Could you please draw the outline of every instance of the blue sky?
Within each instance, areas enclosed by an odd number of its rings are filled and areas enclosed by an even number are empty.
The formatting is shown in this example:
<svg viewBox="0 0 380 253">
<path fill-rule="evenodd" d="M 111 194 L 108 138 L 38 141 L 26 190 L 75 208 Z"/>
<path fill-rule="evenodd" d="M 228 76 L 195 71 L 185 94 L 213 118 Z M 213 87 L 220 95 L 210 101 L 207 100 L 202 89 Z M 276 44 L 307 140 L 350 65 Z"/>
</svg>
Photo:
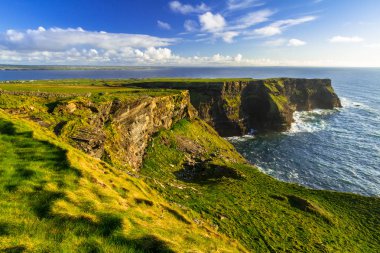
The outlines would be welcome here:
<svg viewBox="0 0 380 253">
<path fill-rule="evenodd" d="M 141 0 L 137 1 L 125 0 L 48 0 L 1 0 L 0 5 L 0 64 L 60 64 L 83 65 L 136 65 L 257 66 L 380 66 L 380 1 L 376 0 L 234 0 L 206 1 Z"/>
</svg>

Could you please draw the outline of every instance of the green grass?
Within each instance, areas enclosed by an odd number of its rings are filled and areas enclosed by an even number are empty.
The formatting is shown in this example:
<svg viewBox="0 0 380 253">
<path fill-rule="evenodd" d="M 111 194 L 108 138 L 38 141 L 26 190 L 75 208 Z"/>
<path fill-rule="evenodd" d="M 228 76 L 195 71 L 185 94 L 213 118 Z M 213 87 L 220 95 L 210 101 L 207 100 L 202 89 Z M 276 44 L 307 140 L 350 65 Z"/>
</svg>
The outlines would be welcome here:
<svg viewBox="0 0 380 253">
<path fill-rule="evenodd" d="M 228 142 L 216 137 L 215 133 L 200 121 L 192 122 L 182 121 L 171 130 L 162 132 L 154 138 L 147 152 L 142 173 L 153 178 L 149 182 L 169 200 L 184 206 L 199 216 L 194 217 L 211 222 L 224 233 L 232 237 L 237 238 L 247 247 L 254 252 L 345 252 L 348 248 L 352 252 L 377 252 L 380 246 L 380 199 L 335 192 L 310 190 L 299 186 L 278 181 L 260 172 L 254 167 L 244 163 Z M 205 163 L 202 170 L 194 171 L 201 174 L 195 180 L 191 181 L 181 178 L 184 164 L 188 155 L 177 141 L 179 135 L 200 144 L 204 152 Z M 226 173 L 214 178 L 209 178 L 203 169 L 210 169 L 209 163 L 225 169 L 220 171 L 235 171 L 235 173 Z M 230 175 L 242 175 L 237 178 Z M 221 154 L 214 157 L 214 153 Z"/>
<path fill-rule="evenodd" d="M 181 91 L 127 87 L 120 86 L 146 81 L 149 87 L 155 81 L 170 82 L 181 87 L 186 83 L 191 86 L 201 82 L 208 82 L 210 87 L 223 80 L 146 79 L 142 80 L 82 80 L 38 81 L 32 83 L 0 84 L 0 89 L 11 91 L 35 91 L 70 94 L 70 97 L 40 97 L 29 94 L 18 95 L 0 94 L 0 121 L 0 251 L 13 252 L 169 252 L 245 252 L 244 246 L 251 252 L 361 252 L 377 252 L 380 247 L 380 199 L 351 194 L 312 190 L 273 179 L 247 163 L 228 141 L 222 138 L 201 119 L 181 120 L 170 129 L 154 134 L 146 151 L 141 173 L 137 175 L 129 173 L 104 161 L 92 158 L 69 145 L 70 141 L 64 137 L 78 126 L 92 127 L 85 119 L 93 114 L 89 111 L 93 106 L 98 109 L 115 99 L 130 102 L 155 96 L 179 95 Z M 60 138 L 52 133 L 55 125 L 65 121 L 69 122 Z M 106 125 L 107 138 L 111 140 L 119 133 Z M 275 93 L 282 87 L 274 87 L 268 80 L 268 89 Z M 75 112 L 68 112 L 69 103 L 77 104 Z M 231 106 L 237 105 L 239 101 L 229 100 Z M 284 103 L 277 96 L 273 103 Z M 38 124 L 42 122 L 47 125 L 43 128 Z M 80 108 L 81 104 L 91 105 Z M 92 96 L 85 96 L 89 91 Z"/>
<path fill-rule="evenodd" d="M 139 179 L 130 176 L 63 143 L 35 124 L 9 116 L 0 110 L 0 251 L 5 252 L 175 252 L 182 252 L 189 249 L 203 252 L 217 250 L 230 252 L 244 249 L 235 242 L 218 234 L 214 229 L 206 224 L 198 225 L 185 215 L 183 211 L 163 200 L 158 194 Z"/>
</svg>

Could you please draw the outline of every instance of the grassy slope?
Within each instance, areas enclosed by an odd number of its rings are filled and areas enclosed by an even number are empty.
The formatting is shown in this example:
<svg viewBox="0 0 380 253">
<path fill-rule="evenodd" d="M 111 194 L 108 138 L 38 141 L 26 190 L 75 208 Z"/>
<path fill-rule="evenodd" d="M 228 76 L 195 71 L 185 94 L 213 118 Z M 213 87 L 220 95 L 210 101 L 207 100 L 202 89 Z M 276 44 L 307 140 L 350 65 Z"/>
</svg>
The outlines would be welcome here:
<svg viewBox="0 0 380 253">
<path fill-rule="evenodd" d="M 263 174 L 253 167 L 246 164 L 236 153 L 230 144 L 217 136 L 213 130 L 200 121 L 193 122 L 181 121 L 172 130 L 161 132 L 152 142 L 147 153 L 142 173 L 152 177 L 150 184 L 154 186 L 169 200 L 184 206 L 201 214 L 199 217 L 213 223 L 223 232 L 232 237 L 237 238 L 249 248 L 258 252 L 272 252 L 295 251 L 320 252 L 377 252 L 380 246 L 380 199 L 362 197 L 357 195 L 324 191 L 309 190 L 299 186 L 281 182 Z M 182 169 L 182 165 L 186 159 L 186 154 L 178 141 L 178 136 L 192 140 L 200 144 L 205 151 L 204 158 L 212 160 L 208 162 L 219 167 L 237 171 L 237 173 L 225 173 L 225 177 L 221 178 L 213 177 L 203 172 L 203 180 L 188 181 L 176 176 Z M 230 175 L 243 174 L 240 179 Z M 214 153 L 222 154 L 213 158 Z"/>
<path fill-rule="evenodd" d="M 145 184 L 103 163 L 90 158 L 51 137 L 42 137 L 47 134 L 33 124 L 32 129 L 38 132 L 37 139 L 52 142 L 45 149 L 54 151 L 53 147 L 70 151 L 62 159 L 53 155 L 51 160 L 39 159 L 40 164 L 45 162 L 50 165 L 31 165 L 51 174 L 53 168 L 62 163 L 71 165 L 51 176 L 43 174 L 42 179 L 32 172 L 17 172 L 17 164 L 30 163 L 30 157 L 36 149 L 30 150 L 15 160 L 10 154 L 17 154 L 17 139 L 24 135 L 2 133 L 1 137 L 9 140 L 4 142 L 2 152 L 10 149 L 9 159 L 0 159 L 0 163 L 7 177 L 2 183 L 1 209 L 6 208 L 1 217 L 4 222 L 0 229 L 0 239 L 15 240 L 6 247 L 13 247 L 19 245 L 34 249 L 40 245 L 47 248 L 58 242 L 62 249 L 71 249 L 71 244 L 86 252 L 93 247 L 111 251 L 142 246 L 143 238 L 159 243 L 163 241 L 171 248 L 180 252 L 192 247 L 202 251 L 219 243 L 217 239 L 197 227 L 211 223 L 213 228 L 239 240 L 250 249 L 260 252 L 279 251 L 344 252 L 348 250 L 355 252 L 375 252 L 380 247 L 378 226 L 380 228 L 380 200 L 349 194 L 309 190 L 298 186 L 280 182 L 261 173 L 245 161 L 228 142 L 218 136 L 215 131 L 200 120 L 191 122 L 181 121 L 171 130 L 163 131 L 155 136 L 147 152 L 142 173 L 147 177 L 146 182 L 161 192 L 166 199 L 177 204 L 174 212 L 164 208 L 169 205 Z M 44 81 L 28 85 L 1 84 L 0 89 L 34 90 L 72 93 L 76 91 L 103 93 L 125 92 L 126 100 L 147 95 L 168 94 L 163 90 L 128 89 L 97 87 L 103 85 L 106 81 L 81 80 L 56 82 Z M 2 95 L 1 107 L 35 107 L 32 113 L 44 119 L 46 108 L 40 108 L 35 104 L 47 101 L 32 101 L 26 96 L 14 101 L 9 95 Z M 36 195 L 41 186 L 44 191 L 59 191 L 58 198 L 42 197 L 42 203 L 48 203 L 47 216 L 42 216 L 32 208 L 42 206 L 29 201 L 28 192 Z M 182 164 L 192 156 L 208 162 L 201 164 L 195 169 L 200 175 L 196 181 L 183 180 L 194 174 L 192 170 L 184 170 Z M 41 223 L 39 230 L 29 224 L 24 230 L 16 229 L 25 219 L 15 219 L 15 210 L 19 210 L 35 224 Z M 13 192 L 8 190 L 23 188 L 7 186 L 11 181 L 23 186 L 25 181 L 40 185 L 35 189 L 31 187 Z M 57 238 L 44 230 L 48 227 L 59 228 L 68 226 L 68 230 L 60 231 Z M 103 232 L 105 227 L 110 227 L 103 217 L 117 217 L 111 224 L 119 224 L 110 232 Z M 68 179 L 63 189 L 55 180 L 67 175 Z M 7 207 L 10 199 L 18 197 L 16 203 L 25 206 L 25 210 L 18 205 Z M 127 209 L 113 202 L 122 198 L 129 204 Z M 153 200 L 154 204 L 151 208 L 148 202 L 140 201 L 135 198 Z M 107 84 L 112 86 L 119 85 L 123 82 L 118 80 Z M 101 102 L 101 97 L 94 96 L 89 99 Z M 186 224 L 181 217 L 186 217 L 192 224 Z M 45 157 L 48 155 L 43 151 L 37 157 Z M 165 213 L 164 219 L 158 219 L 160 213 Z M 66 87 L 80 84 L 87 87 Z M 223 238 L 221 248 L 227 247 Z M 7 121 L 16 122 L 1 114 Z M 196 229 L 194 234 L 187 233 L 191 230 Z M 123 188 L 128 189 L 127 198 Z M 211 236 L 210 242 L 206 240 L 207 236 Z M 97 191 L 106 192 L 99 195 Z M 108 205 L 107 199 L 113 203 Z M 25 230 L 33 233 L 20 232 Z M 30 135 L 27 140 L 33 140 Z M 182 212 L 187 215 L 177 215 Z"/>
<path fill-rule="evenodd" d="M 205 224 L 198 225 L 183 214 L 181 210 L 165 201 L 153 190 L 140 180 L 130 176 L 63 143 L 58 140 L 50 133 L 40 129 L 36 124 L 12 117 L 0 110 L 0 251 L 9 252 L 154 252 L 164 252 L 192 250 L 202 252 L 218 250 L 232 252 L 239 248 L 238 244 L 216 233 L 213 228 Z"/>
</svg>

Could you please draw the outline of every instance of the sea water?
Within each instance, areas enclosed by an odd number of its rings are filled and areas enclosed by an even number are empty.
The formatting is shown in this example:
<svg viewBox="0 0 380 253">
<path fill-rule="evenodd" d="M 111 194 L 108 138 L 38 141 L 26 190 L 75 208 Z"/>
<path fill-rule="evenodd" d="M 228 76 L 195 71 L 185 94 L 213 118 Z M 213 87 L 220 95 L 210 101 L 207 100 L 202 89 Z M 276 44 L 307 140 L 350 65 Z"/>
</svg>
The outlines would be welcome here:
<svg viewBox="0 0 380 253">
<path fill-rule="evenodd" d="M 75 78 L 137 78 L 160 77 L 190 77 L 194 78 L 245 77 L 261 78 L 278 77 L 323 78 L 331 78 L 334 88 L 341 99 L 343 108 L 331 110 L 316 110 L 308 112 L 296 112 L 294 116 L 295 121 L 288 132 L 258 136 L 234 137 L 229 139 L 247 160 L 255 164 L 265 173 L 284 181 L 300 184 L 310 188 L 334 190 L 355 193 L 372 196 L 380 196 L 380 69 L 372 68 L 304 68 L 267 67 L 251 68 L 181 68 L 163 67 L 157 68 L 122 70 L 36 70 L 12 71 L 0 71 L 0 80 L 25 80 Z"/>
</svg>

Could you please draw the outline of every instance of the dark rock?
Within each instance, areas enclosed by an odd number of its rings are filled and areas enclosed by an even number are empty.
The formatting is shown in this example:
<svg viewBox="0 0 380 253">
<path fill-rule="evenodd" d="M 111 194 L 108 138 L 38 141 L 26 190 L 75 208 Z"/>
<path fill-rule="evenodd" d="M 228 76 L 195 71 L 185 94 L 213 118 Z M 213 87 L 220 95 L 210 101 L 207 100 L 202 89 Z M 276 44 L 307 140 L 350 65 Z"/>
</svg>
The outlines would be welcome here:
<svg viewBox="0 0 380 253">
<path fill-rule="evenodd" d="M 175 83 L 171 82 L 133 83 L 134 86 L 149 88 L 160 88 L 183 89 L 189 90 L 191 102 L 199 113 L 199 117 L 215 128 L 221 136 L 236 136 L 254 132 L 279 131 L 284 131 L 290 128 L 293 118 L 294 111 L 310 110 L 315 109 L 332 109 L 335 107 L 341 107 L 340 101 L 338 97 L 335 93 L 331 85 L 331 80 L 327 79 L 308 79 L 281 78 L 277 79 L 273 79 L 221 82 L 184 82 Z"/>
</svg>

